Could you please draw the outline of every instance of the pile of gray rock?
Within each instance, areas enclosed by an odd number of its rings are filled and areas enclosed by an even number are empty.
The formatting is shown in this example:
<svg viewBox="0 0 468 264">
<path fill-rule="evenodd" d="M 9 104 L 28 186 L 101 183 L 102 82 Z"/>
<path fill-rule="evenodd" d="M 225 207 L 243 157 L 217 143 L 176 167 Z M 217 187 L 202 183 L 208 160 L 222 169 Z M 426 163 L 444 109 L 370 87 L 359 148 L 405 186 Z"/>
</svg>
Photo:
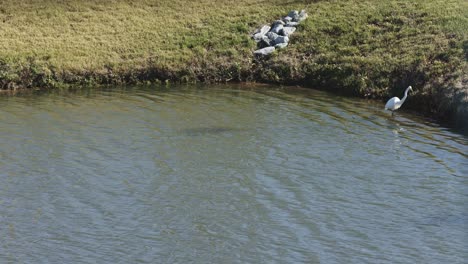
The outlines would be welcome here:
<svg viewBox="0 0 468 264">
<path fill-rule="evenodd" d="M 307 13 L 303 10 L 299 12 L 295 10 L 288 13 L 288 15 L 280 20 L 273 22 L 271 26 L 266 25 L 259 29 L 254 33 L 252 37 L 257 43 L 259 49 L 253 52 L 258 55 L 269 55 L 277 49 L 285 48 L 288 44 L 290 35 L 295 32 L 297 25 L 308 17 Z"/>
</svg>

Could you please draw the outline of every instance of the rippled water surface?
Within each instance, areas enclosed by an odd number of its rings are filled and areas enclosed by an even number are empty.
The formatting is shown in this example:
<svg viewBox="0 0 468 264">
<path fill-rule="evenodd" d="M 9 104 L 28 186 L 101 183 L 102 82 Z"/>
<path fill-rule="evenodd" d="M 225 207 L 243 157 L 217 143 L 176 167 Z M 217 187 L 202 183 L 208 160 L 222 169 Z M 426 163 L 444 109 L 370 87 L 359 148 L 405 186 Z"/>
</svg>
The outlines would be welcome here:
<svg viewBox="0 0 468 264">
<path fill-rule="evenodd" d="M 0 97 L 0 263 L 465 263 L 468 258 L 468 139 L 403 110 L 392 117 L 382 110 L 383 103 L 344 98 L 310 90 L 273 87 L 211 86 L 207 87 L 140 88 Z"/>
</svg>

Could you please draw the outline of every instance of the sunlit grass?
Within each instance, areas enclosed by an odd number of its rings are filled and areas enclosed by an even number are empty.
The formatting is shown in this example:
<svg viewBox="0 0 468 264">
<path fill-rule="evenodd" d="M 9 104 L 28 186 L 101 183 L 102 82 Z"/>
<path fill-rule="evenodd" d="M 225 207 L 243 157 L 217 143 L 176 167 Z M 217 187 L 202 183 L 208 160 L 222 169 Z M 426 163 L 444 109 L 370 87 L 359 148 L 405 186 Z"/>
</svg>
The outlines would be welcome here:
<svg viewBox="0 0 468 264">
<path fill-rule="evenodd" d="M 168 1 L 153 0 L 143 1 L 114 0 L 98 1 L 51 1 L 43 0 L 23 1 L 3 0 L 0 6 L 0 58 L 20 60 L 31 56 L 39 60 L 46 60 L 54 66 L 69 69 L 93 69 L 122 64 L 139 64 L 149 58 L 176 63 L 183 63 L 200 54 L 208 53 L 218 55 L 248 55 L 252 46 L 248 33 L 260 23 L 268 21 L 291 8 L 296 8 L 302 5 L 275 7 L 275 1 L 264 2 L 243 0 L 239 1 L 211 1 L 207 0 L 189 1 L 174 0 Z"/>
</svg>

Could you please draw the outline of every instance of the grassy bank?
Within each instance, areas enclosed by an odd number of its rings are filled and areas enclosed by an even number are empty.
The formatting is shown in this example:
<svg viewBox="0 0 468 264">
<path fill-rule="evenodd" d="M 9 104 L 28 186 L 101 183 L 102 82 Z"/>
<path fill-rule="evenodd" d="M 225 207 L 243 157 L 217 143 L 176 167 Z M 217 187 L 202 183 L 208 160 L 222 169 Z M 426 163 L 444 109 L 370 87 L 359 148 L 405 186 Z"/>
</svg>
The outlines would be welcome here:
<svg viewBox="0 0 468 264">
<path fill-rule="evenodd" d="M 0 88 L 5 89 L 43 87 L 58 88 L 70 85 L 134 83 L 176 81 L 184 82 L 249 81 L 299 84 L 364 97 L 384 99 L 394 95 L 401 96 L 403 89 L 410 84 L 417 90 L 406 106 L 443 118 L 468 118 L 467 78 L 468 40 L 468 3 L 464 0 L 416 0 L 412 1 L 394 0 L 307 1 L 205 0 L 192 1 L 172 0 L 94 0 L 90 1 L 68 0 L 61 1 L 43 0 L 16 1 L 0 0 Z M 256 46 L 249 35 L 253 30 L 286 14 L 289 10 L 307 8 L 309 17 L 292 37 L 289 47 L 266 59 L 253 59 L 252 52 Z"/>
</svg>

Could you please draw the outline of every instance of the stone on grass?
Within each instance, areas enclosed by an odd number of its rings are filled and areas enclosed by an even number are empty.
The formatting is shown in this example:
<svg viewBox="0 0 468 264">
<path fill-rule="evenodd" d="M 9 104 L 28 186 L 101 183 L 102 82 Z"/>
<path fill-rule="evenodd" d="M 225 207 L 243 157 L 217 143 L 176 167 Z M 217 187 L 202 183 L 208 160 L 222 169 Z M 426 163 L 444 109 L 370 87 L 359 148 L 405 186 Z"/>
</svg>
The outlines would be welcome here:
<svg viewBox="0 0 468 264">
<path fill-rule="evenodd" d="M 288 43 L 278 43 L 280 44 L 276 44 L 274 47 L 277 49 L 282 49 L 287 47 L 288 45 Z"/>
<path fill-rule="evenodd" d="M 285 22 L 281 20 L 277 20 L 272 23 L 272 27 L 276 26 L 277 25 L 285 25 Z"/>
<path fill-rule="evenodd" d="M 304 20 L 308 17 L 308 15 L 305 10 L 301 10 L 301 12 L 299 14 L 298 22 L 302 22 Z"/>
<path fill-rule="evenodd" d="M 307 18 L 307 14 L 304 9 L 299 12 L 295 10 L 289 12 L 287 16 L 275 21 L 269 26 L 266 25 L 256 31 L 252 36 L 252 37 L 257 43 L 258 50 L 254 51 L 254 55 L 268 55 L 274 52 L 275 48 L 281 49 L 287 47 L 289 42 L 289 36 L 296 31 L 296 27 L 299 23 Z"/>
<path fill-rule="evenodd" d="M 254 41 L 258 43 L 259 42 L 262 40 L 263 35 L 261 33 L 257 33 L 253 35 L 253 37 Z"/>
<path fill-rule="evenodd" d="M 279 36 L 279 34 L 275 33 L 271 31 L 267 33 L 266 34 L 265 36 L 271 41 L 275 41 Z"/>
<path fill-rule="evenodd" d="M 264 26 L 259 30 L 256 31 L 258 32 L 254 34 L 253 37 L 254 39 L 257 43 L 260 42 L 265 34 L 270 31 L 271 27 L 266 25 Z"/>
<path fill-rule="evenodd" d="M 286 24 L 287 23 L 292 21 L 292 18 L 288 16 L 287 16 L 283 18 L 283 20 Z"/>
<path fill-rule="evenodd" d="M 288 36 L 295 32 L 296 28 L 294 27 L 283 27 L 282 34 L 282 35 L 287 36 Z"/>
<path fill-rule="evenodd" d="M 294 27 L 300 24 L 298 23 L 300 22 L 288 22 L 288 24 L 287 22 L 285 26 L 290 27 Z"/>
<path fill-rule="evenodd" d="M 289 37 L 285 36 L 278 36 L 273 42 L 274 46 L 275 45 L 283 43 L 288 43 L 289 41 Z"/>
<path fill-rule="evenodd" d="M 294 11 L 290 11 L 287 16 L 291 17 L 292 19 L 292 21 L 297 22 L 299 21 L 299 12 L 296 10 L 292 10 Z"/>
<path fill-rule="evenodd" d="M 262 38 L 262 39 L 259 44 L 259 48 L 268 47 L 268 46 L 272 46 L 272 44 L 274 40 L 272 40 L 265 35 Z"/>
<path fill-rule="evenodd" d="M 271 28 L 270 26 L 266 25 L 264 25 L 260 30 L 259 34 L 260 33 L 263 35 L 267 33 Z"/>
<path fill-rule="evenodd" d="M 280 33 L 282 30 L 284 26 L 281 24 L 276 24 L 271 30 L 270 32 L 277 33 L 275 34 L 280 34 Z"/>
<path fill-rule="evenodd" d="M 254 51 L 254 54 L 258 55 L 262 55 L 263 56 L 268 55 L 274 52 L 275 51 L 275 47 L 267 47 Z"/>
</svg>

